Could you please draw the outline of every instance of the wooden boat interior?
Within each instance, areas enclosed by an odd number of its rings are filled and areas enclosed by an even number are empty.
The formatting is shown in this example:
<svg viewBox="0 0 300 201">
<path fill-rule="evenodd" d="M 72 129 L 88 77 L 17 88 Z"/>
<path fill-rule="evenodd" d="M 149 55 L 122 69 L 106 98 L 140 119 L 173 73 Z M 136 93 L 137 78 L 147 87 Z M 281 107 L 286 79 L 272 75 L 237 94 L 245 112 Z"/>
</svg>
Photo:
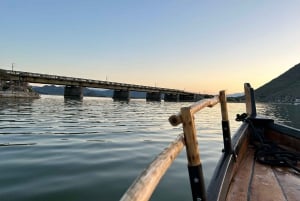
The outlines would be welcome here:
<svg viewBox="0 0 300 201">
<path fill-rule="evenodd" d="M 152 162 L 136 179 L 121 199 L 122 201 L 133 200 L 149 200 L 151 195 L 161 178 L 183 148 L 186 147 L 187 160 L 192 196 L 194 201 L 229 201 L 244 200 L 251 201 L 270 200 L 295 201 L 300 199 L 300 130 L 275 123 L 274 120 L 257 116 L 254 95 L 254 91 L 248 83 L 244 84 L 245 90 L 246 114 L 237 115 L 237 120 L 243 123 L 231 139 L 226 100 L 225 91 L 220 91 L 220 94 L 212 99 L 202 100 L 188 107 L 183 107 L 178 114 L 172 115 L 169 119 L 170 123 L 174 126 L 182 124 L 183 130 L 183 135 L 179 135 L 177 139 L 172 143 L 159 155 Z M 196 133 L 194 118 L 194 114 L 205 107 L 211 107 L 218 103 L 221 105 L 222 125 L 224 147 L 222 155 L 216 167 L 210 183 L 207 188 L 205 187 Z"/>
<path fill-rule="evenodd" d="M 255 118 L 249 121 L 252 121 L 253 127 L 250 123 L 245 124 L 245 128 L 247 135 L 243 135 L 244 140 L 236 139 L 235 144 L 235 150 L 238 154 L 231 168 L 228 168 L 227 174 L 230 174 L 225 182 L 221 188 L 225 189 L 222 196 L 222 191 L 218 191 L 213 185 L 217 185 L 212 181 L 210 187 L 211 193 L 208 193 L 207 200 L 224 200 L 228 201 L 243 200 L 259 201 L 260 200 L 271 200 L 294 201 L 299 200 L 300 194 L 300 168 L 299 159 L 300 145 L 299 130 L 276 124 L 270 119 L 261 119 Z M 254 138 L 253 132 L 259 133 L 263 138 L 264 143 L 259 142 L 259 140 Z"/>
</svg>

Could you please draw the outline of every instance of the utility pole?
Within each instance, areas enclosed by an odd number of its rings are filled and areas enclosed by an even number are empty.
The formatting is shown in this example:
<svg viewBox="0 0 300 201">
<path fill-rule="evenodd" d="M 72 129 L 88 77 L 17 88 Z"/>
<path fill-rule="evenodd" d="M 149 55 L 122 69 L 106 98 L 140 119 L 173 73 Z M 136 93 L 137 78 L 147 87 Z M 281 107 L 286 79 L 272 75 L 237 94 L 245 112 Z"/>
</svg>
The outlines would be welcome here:
<svg viewBox="0 0 300 201">
<path fill-rule="evenodd" d="M 12 72 L 14 69 L 14 63 L 12 63 Z"/>
</svg>

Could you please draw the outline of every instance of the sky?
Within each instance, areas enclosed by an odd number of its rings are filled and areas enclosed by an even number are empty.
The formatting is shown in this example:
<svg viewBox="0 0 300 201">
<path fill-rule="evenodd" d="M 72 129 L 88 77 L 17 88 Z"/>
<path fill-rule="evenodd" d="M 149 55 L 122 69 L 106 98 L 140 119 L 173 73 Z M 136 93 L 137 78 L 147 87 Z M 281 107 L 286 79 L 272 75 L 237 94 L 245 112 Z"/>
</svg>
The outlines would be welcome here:
<svg viewBox="0 0 300 201">
<path fill-rule="evenodd" d="M 13 62 L 14 70 L 110 81 L 178 89 L 192 92 L 209 93 L 216 93 L 220 90 L 226 89 L 228 93 L 243 92 L 243 83 L 248 82 L 256 89 L 283 73 L 300 62 L 300 1 L 296 0 L 221 0 L 206 1 L 202 0 L 26 0 L 0 0 L 0 69 L 10 69 Z"/>
</svg>

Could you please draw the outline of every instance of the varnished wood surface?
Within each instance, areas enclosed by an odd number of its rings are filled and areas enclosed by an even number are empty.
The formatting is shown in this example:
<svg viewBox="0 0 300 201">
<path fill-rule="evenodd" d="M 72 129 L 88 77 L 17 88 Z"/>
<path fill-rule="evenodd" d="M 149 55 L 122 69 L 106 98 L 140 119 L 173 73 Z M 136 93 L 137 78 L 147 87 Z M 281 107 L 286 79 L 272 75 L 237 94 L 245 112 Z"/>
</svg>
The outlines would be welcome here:
<svg viewBox="0 0 300 201">
<path fill-rule="evenodd" d="M 254 170 L 252 178 L 252 180 L 248 194 L 250 199 L 250 201 L 257 201 L 261 200 L 270 201 L 284 201 L 286 200 L 279 183 L 278 182 L 272 169 L 268 166 L 263 165 L 255 161 L 254 166 Z"/>
<path fill-rule="evenodd" d="M 188 107 L 184 107 L 182 108 L 181 109 L 181 116 L 183 124 L 184 138 L 185 143 L 186 147 L 186 151 L 188 163 L 189 166 L 196 166 L 201 164 L 197 138 L 196 131 L 196 129 L 193 115 Z"/>
<path fill-rule="evenodd" d="M 136 179 L 131 186 L 130 186 L 121 199 L 123 201 L 145 201 L 149 200 L 153 192 L 164 174 L 181 151 L 183 149 L 184 145 L 183 139 L 183 135 L 179 135 L 175 141 L 170 144 L 167 148 L 156 157 L 153 161 Z"/>
<path fill-rule="evenodd" d="M 299 201 L 300 199 L 300 175 L 297 175 L 289 169 L 287 168 L 276 167 L 278 168 L 273 168 L 274 174 L 275 172 L 276 177 L 279 182 L 284 193 L 288 201 Z"/>
<path fill-rule="evenodd" d="M 248 192 L 248 188 L 252 174 L 253 158 L 253 150 L 248 149 L 245 158 L 242 162 L 240 166 L 240 169 L 234 177 L 231 183 L 228 195 L 226 200 L 229 201 L 243 201 L 247 200 Z"/>
<path fill-rule="evenodd" d="M 231 182 L 226 201 L 240 201 L 244 200 L 251 201 L 258 201 L 262 200 L 267 201 L 298 201 L 300 197 L 300 175 L 296 173 L 290 168 L 273 167 L 266 165 L 261 164 L 254 160 L 254 149 L 250 147 L 247 151 L 247 153 L 241 164 L 239 169 Z"/>
</svg>

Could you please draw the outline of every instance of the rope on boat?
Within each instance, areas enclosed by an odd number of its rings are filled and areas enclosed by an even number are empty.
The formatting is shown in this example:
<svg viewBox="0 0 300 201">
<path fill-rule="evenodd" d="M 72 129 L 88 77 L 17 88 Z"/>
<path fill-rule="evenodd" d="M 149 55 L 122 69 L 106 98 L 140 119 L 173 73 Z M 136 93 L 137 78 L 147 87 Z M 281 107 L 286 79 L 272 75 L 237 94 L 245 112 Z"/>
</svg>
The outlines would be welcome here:
<svg viewBox="0 0 300 201">
<path fill-rule="evenodd" d="M 260 128 L 260 129 L 255 127 L 252 122 L 251 119 L 247 118 L 247 114 L 245 113 L 243 114 L 237 114 L 236 121 L 240 121 L 247 122 L 250 126 L 253 131 L 255 144 L 254 142 L 254 144 L 256 148 L 255 157 L 255 159 L 261 163 L 273 166 L 289 167 L 300 173 L 300 168 L 297 167 L 297 164 L 300 160 L 300 154 L 289 150 L 289 151 L 281 147 L 277 144 L 273 142 L 269 141 L 265 139 L 263 134 L 264 132 L 264 128 Z"/>
</svg>

